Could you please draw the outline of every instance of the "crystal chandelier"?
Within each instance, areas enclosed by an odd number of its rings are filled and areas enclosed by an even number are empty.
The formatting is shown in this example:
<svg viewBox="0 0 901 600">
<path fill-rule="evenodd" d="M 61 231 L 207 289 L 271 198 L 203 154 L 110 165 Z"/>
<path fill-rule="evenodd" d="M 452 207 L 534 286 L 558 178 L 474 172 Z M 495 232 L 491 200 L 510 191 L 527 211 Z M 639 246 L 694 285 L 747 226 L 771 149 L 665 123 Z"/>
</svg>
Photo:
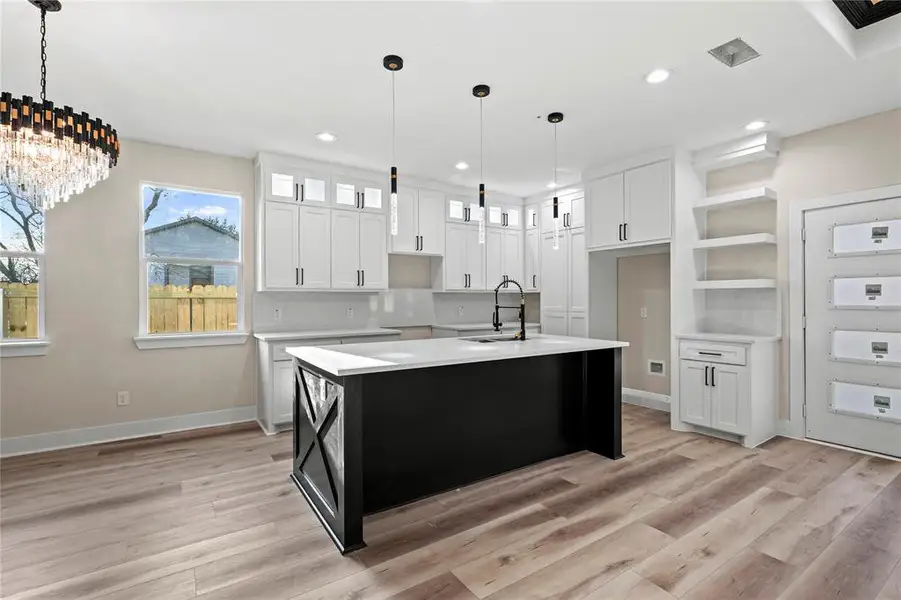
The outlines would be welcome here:
<svg viewBox="0 0 901 600">
<path fill-rule="evenodd" d="M 60 108 L 46 98 L 46 13 L 62 10 L 60 0 L 28 0 L 41 11 L 41 97 L 39 103 L 28 96 L 13 98 L 10 92 L 0 92 L 0 181 L 19 191 L 35 206 L 46 210 L 108 177 L 110 168 L 116 165 L 119 154 L 119 139 L 115 130 L 98 118 L 93 119 L 85 112 L 78 113 L 68 106 Z"/>
<path fill-rule="evenodd" d="M 402 57 L 395 55 L 388 55 L 383 58 L 383 65 L 391 74 L 392 94 L 391 111 L 392 165 L 390 169 L 390 202 L 389 206 L 390 214 L 390 234 L 394 236 L 398 235 L 398 209 L 397 186 L 397 174 L 395 149 L 396 143 L 396 110 L 395 87 L 395 76 L 396 72 L 402 69 L 404 64 Z"/>
<path fill-rule="evenodd" d="M 479 214 L 478 216 L 479 230 L 478 236 L 479 244 L 485 244 L 485 212 L 486 204 L 485 189 L 483 173 L 483 117 L 482 100 L 490 94 L 490 86 L 483 84 L 479 84 L 473 88 L 472 92 L 474 97 L 479 98 L 480 118 L 480 125 L 479 129 L 480 133 L 480 175 L 479 194 Z"/>
</svg>

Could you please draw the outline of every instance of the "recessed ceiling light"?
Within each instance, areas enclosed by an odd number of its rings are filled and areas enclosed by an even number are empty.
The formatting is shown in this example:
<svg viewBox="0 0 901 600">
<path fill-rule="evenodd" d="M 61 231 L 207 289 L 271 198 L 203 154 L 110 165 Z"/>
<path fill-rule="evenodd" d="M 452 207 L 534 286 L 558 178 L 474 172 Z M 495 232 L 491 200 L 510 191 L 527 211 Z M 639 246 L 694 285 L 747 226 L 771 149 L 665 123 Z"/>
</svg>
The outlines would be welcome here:
<svg viewBox="0 0 901 600">
<path fill-rule="evenodd" d="M 325 142 L 332 142 L 337 140 L 337 136 L 329 132 L 322 132 L 316 135 L 316 137 L 319 140 Z"/>
<path fill-rule="evenodd" d="M 469 168 L 469 165 L 465 162 L 460 161 L 462 162 L 458 162 L 455 166 L 456 169 L 461 170 L 465 170 Z"/>
<path fill-rule="evenodd" d="M 756 131 L 762 129 L 768 125 L 768 121 L 756 120 L 749 123 L 744 128 L 749 131 Z"/>
<path fill-rule="evenodd" d="M 556 187 L 556 183 L 554 182 L 549 182 L 546 187 L 549 189 L 552 189 Z"/>
<path fill-rule="evenodd" d="M 668 79 L 670 75 L 670 71 L 663 69 L 656 69 L 647 74 L 645 78 L 646 82 L 653 84 L 660 83 Z"/>
</svg>

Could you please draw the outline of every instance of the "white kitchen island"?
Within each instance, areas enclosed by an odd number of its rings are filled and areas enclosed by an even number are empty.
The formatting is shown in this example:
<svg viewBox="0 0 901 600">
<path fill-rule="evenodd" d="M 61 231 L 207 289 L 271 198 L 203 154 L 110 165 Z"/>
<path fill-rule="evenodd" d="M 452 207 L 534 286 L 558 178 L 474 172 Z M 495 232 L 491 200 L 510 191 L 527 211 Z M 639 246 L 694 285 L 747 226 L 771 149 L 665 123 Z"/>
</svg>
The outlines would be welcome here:
<svg viewBox="0 0 901 600">
<path fill-rule="evenodd" d="M 621 352 L 625 342 L 537 334 L 523 342 L 489 337 L 416 340 L 343 345 L 339 347 L 288 347 L 294 363 L 294 451 L 292 477 L 342 554 L 363 547 L 363 516 L 555 457 L 586 449 L 614 460 L 621 457 Z"/>
</svg>

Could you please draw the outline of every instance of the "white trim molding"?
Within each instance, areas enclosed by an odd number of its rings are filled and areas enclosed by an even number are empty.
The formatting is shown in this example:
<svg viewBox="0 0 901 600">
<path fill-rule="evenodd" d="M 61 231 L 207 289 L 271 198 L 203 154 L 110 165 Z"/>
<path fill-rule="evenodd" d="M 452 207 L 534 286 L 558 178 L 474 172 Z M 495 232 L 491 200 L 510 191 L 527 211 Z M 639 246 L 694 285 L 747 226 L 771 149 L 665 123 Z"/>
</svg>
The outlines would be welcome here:
<svg viewBox="0 0 901 600">
<path fill-rule="evenodd" d="M 45 339 L 32 339 L 17 341 L 7 340 L 0 341 L 0 358 L 39 356 L 47 355 L 51 343 Z"/>
<path fill-rule="evenodd" d="M 224 332 L 220 333 L 198 333 L 146 335 L 133 337 L 138 350 L 148 350 L 172 348 L 179 348 L 232 345 L 240 345 L 246 342 L 250 334 L 241 332 Z"/>
<path fill-rule="evenodd" d="M 806 212 L 814 210 L 901 197 L 901 184 L 794 202 L 789 204 L 789 271 L 788 275 L 789 313 L 788 317 L 789 365 L 789 419 L 780 421 L 777 426 L 781 435 L 802 439 L 806 437 L 805 422 L 803 415 L 803 406 L 805 398 L 805 337 L 803 321 L 804 313 L 804 242 L 802 238 Z"/>
<path fill-rule="evenodd" d="M 0 439 L 0 456 L 6 457 L 130 439 L 188 430 L 255 421 L 257 414 L 256 404 L 220 410 L 129 422 L 44 433 Z"/>
<path fill-rule="evenodd" d="M 622 388 L 622 400 L 624 403 L 631 404 L 665 412 L 670 412 L 670 397 L 666 395 L 628 388 Z"/>
</svg>

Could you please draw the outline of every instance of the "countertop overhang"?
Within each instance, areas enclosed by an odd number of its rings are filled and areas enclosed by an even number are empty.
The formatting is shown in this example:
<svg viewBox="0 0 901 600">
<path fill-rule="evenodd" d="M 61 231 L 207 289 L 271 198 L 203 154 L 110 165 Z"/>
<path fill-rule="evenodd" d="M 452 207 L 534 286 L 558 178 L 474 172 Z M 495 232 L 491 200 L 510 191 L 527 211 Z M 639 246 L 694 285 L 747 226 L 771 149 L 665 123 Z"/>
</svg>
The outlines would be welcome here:
<svg viewBox="0 0 901 600">
<path fill-rule="evenodd" d="M 462 338 L 452 338 L 349 344 L 338 347 L 288 347 L 285 352 L 328 374 L 339 377 L 373 373 L 532 357 L 628 347 L 628 342 L 536 334 L 524 341 L 481 343 Z"/>
</svg>

